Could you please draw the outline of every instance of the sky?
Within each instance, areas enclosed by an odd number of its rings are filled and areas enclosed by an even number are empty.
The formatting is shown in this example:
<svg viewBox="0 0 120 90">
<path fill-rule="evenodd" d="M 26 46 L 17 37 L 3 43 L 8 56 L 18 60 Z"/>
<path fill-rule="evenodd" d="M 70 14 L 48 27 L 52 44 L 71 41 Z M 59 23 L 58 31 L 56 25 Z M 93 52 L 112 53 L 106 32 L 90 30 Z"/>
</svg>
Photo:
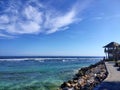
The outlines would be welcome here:
<svg viewBox="0 0 120 90">
<path fill-rule="evenodd" d="M 105 56 L 103 46 L 113 41 L 120 43 L 120 0 L 0 0 L 0 56 Z"/>
</svg>

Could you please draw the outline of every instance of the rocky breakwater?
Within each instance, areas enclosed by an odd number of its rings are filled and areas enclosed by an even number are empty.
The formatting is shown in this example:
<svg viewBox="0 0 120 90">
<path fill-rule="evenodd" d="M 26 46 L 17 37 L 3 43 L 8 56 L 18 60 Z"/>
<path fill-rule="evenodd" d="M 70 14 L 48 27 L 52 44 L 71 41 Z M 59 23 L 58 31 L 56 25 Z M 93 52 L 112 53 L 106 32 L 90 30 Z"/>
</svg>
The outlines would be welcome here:
<svg viewBox="0 0 120 90">
<path fill-rule="evenodd" d="M 85 67 L 80 69 L 77 74 L 76 73 L 73 79 L 63 83 L 63 85 L 62 83 L 59 90 L 93 90 L 94 87 L 100 83 L 106 78 L 108 74 L 104 61 L 101 61 L 93 65 L 88 66 L 90 67 Z"/>
</svg>

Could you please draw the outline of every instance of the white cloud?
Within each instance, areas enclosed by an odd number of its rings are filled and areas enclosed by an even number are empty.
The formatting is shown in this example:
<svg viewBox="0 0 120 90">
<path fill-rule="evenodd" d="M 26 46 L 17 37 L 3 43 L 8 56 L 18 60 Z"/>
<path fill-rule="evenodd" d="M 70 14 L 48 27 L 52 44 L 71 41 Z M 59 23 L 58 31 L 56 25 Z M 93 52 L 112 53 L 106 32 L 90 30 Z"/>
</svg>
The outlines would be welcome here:
<svg viewBox="0 0 120 90">
<path fill-rule="evenodd" d="M 30 3 L 34 1 L 27 2 L 29 3 L 25 5 L 27 6 L 22 7 L 20 12 L 19 10 L 21 9 L 15 8 L 18 7 L 20 6 L 18 5 L 19 6 L 16 5 L 15 7 L 13 6 L 11 6 L 8 10 L 7 8 L 7 13 L 3 15 L 0 15 L 0 29 L 5 30 L 3 31 L 7 33 L 7 35 L 31 34 L 48 33 L 46 34 L 55 33 L 57 31 L 68 29 L 69 25 L 74 23 L 78 21 L 80 19 L 76 17 L 79 12 L 81 14 L 83 10 L 87 8 L 89 3 L 93 0 L 86 0 L 85 2 L 80 5 L 81 4 L 77 2 L 77 4 L 73 5 L 74 6 L 70 10 L 65 13 L 57 11 L 52 10 L 54 9 L 49 8 L 45 8 L 44 5 L 40 4 L 40 2 L 36 1 L 36 5 L 38 6 L 32 6 Z M 1 34 L 1 36 L 5 36 L 3 35 Z"/>
<path fill-rule="evenodd" d="M 120 19 L 120 14 L 116 14 L 108 15 L 103 14 L 101 15 L 92 17 L 92 18 L 89 19 L 94 20 L 107 20 L 116 19 Z"/>
<path fill-rule="evenodd" d="M 96 20 L 100 20 L 104 18 L 102 16 L 98 16 L 91 19 Z"/>
<path fill-rule="evenodd" d="M 40 32 L 40 25 L 38 23 L 30 21 L 31 22 L 25 23 L 17 23 L 11 24 L 6 27 L 7 31 L 8 32 L 12 34 L 35 34 L 39 32 Z"/>
<path fill-rule="evenodd" d="M 25 8 L 24 12 L 23 12 L 28 20 L 30 20 L 34 21 L 38 23 L 41 23 L 42 21 L 42 12 L 38 11 L 37 8 L 35 8 L 29 5 L 29 6 Z"/>
<path fill-rule="evenodd" d="M 57 16 L 53 18 L 53 16 L 50 15 L 53 15 L 53 13 L 51 13 L 46 16 L 47 18 L 45 25 L 48 30 L 47 31 L 48 35 L 49 33 L 53 33 L 57 31 L 61 30 L 65 29 L 63 30 L 68 29 L 68 25 L 69 25 L 82 20 L 82 18 L 77 18 L 77 14 L 81 14 L 84 9 L 86 9 L 93 0 L 85 0 L 85 1 L 81 3 L 77 2 L 72 8 L 69 12 L 66 13 L 61 15 L 56 15 L 55 13 L 54 13 L 54 17 L 55 15 Z"/>
<path fill-rule="evenodd" d="M 0 24 L 4 24 L 9 23 L 9 19 L 7 15 L 3 15 L 1 16 L 0 17 Z"/>
<path fill-rule="evenodd" d="M 32 34 L 40 32 L 40 25 L 38 23 L 34 22 L 30 21 L 32 22 L 26 23 L 20 23 L 21 31 L 19 31 L 19 33 L 24 34 L 25 33 L 29 33 L 27 34 L 32 33 L 30 34 L 34 33 Z"/>
<path fill-rule="evenodd" d="M 51 17 L 53 16 L 48 16 L 45 24 L 45 28 L 49 28 L 48 29 L 47 33 L 53 33 L 60 30 L 70 24 L 76 21 L 75 16 L 76 14 L 74 10 L 70 10 L 72 11 L 66 13 L 66 14 L 61 16 L 57 16 L 53 18 Z"/>
<path fill-rule="evenodd" d="M 14 38 L 14 36 L 7 35 L 2 33 L 0 33 L 0 37 L 9 38 Z"/>
<path fill-rule="evenodd" d="M 42 13 L 38 11 L 37 10 L 37 9 L 29 5 L 30 6 L 25 7 L 25 10 L 24 8 L 23 13 L 22 11 L 19 16 L 19 12 L 17 15 L 17 13 L 12 15 L 13 16 L 1 15 L 0 18 L 0 30 L 1 28 L 3 32 L 3 30 L 5 31 L 9 34 L 13 34 L 11 35 L 16 34 L 14 35 L 19 34 L 35 34 L 41 32 L 41 25 L 40 25 L 42 21 Z M 25 19 L 24 21 L 22 18 L 22 17 Z M 6 36 L 2 34 L 1 36 Z"/>
<path fill-rule="evenodd" d="M 4 36 L 5 37 L 7 35 L 0 33 L 0 36 Z"/>
</svg>

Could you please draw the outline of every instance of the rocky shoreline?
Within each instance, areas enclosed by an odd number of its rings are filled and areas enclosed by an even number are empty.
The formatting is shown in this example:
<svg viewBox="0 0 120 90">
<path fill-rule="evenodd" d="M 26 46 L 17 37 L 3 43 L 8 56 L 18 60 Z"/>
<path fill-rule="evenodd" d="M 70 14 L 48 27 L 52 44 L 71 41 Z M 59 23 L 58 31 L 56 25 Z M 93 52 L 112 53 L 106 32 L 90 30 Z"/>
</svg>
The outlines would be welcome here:
<svg viewBox="0 0 120 90">
<path fill-rule="evenodd" d="M 105 65 L 104 61 L 103 60 L 93 65 L 91 65 L 88 67 L 81 68 L 80 71 L 79 69 L 77 75 L 76 73 L 73 79 L 63 83 L 64 84 L 61 84 L 60 88 L 57 90 L 93 90 L 95 86 L 97 86 L 99 84 L 107 77 L 108 73 L 108 72 Z"/>
</svg>

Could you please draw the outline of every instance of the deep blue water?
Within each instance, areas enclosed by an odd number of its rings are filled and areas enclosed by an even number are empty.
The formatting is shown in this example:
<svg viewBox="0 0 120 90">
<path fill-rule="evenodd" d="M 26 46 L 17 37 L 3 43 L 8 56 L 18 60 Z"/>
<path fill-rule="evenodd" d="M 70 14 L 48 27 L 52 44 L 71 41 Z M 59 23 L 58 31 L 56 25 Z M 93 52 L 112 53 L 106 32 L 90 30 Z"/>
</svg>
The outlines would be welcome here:
<svg viewBox="0 0 120 90">
<path fill-rule="evenodd" d="M 101 57 L 56 57 L 52 57 L 46 56 L 48 57 L 42 56 L 40 57 L 0 57 L 0 90 L 55 90 L 59 87 L 62 82 L 63 84 L 63 82 L 73 78 L 74 74 L 78 72 L 76 71 L 82 67 L 88 66 L 97 62 L 103 58 Z"/>
</svg>

